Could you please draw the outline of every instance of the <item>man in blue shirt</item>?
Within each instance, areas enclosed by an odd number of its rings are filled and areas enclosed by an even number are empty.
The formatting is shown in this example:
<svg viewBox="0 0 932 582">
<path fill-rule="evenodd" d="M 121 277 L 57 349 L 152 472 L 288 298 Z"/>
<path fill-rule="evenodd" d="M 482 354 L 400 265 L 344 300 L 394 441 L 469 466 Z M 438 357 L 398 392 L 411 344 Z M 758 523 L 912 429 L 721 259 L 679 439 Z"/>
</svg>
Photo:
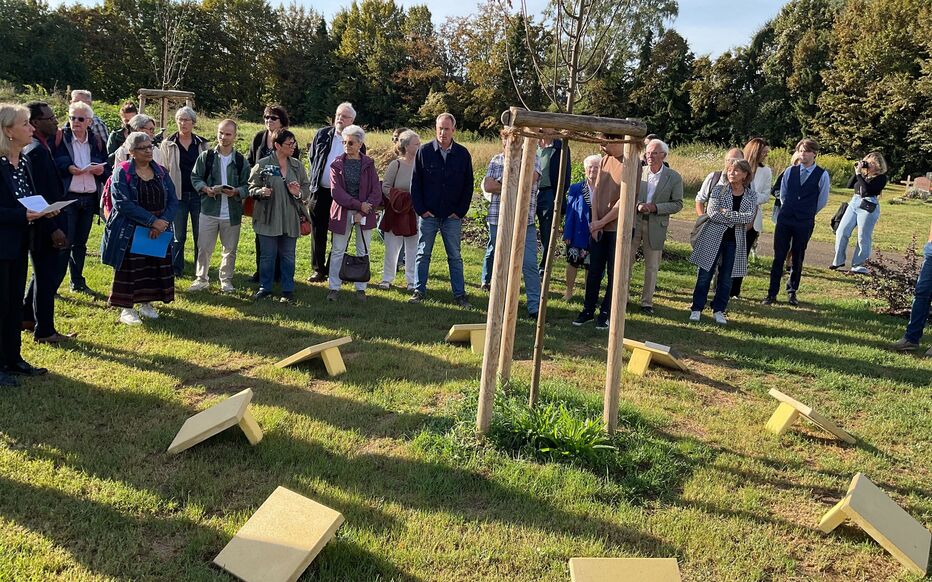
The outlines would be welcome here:
<svg viewBox="0 0 932 582">
<path fill-rule="evenodd" d="M 800 157 L 800 164 L 787 169 L 782 176 L 780 191 L 781 209 L 778 217 L 774 235 L 774 257 L 771 269 L 769 291 L 762 304 L 768 305 L 775 304 L 788 252 L 792 252 L 792 269 L 787 287 L 788 303 L 793 306 L 798 306 L 797 296 L 806 249 L 815 225 L 815 216 L 828 204 L 830 187 L 830 177 L 826 170 L 814 163 L 819 150 L 818 144 L 813 139 L 803 139 L 796 145 L 796 151 Z"/>
<path fill-rule="evenodd" d="M 929 239 L 924 248 L 924 261 L 916 284 L 915 293 L 910 315 L 910 319 L 903 337 L 892 345 L 892 349 L 899 351 L 912 351 L 917 350 L 927 322 L 932 304 L 932 227 L 930 227 Z M 932 347 L 924 355 L 932 357 Z"/>
<path fill-rule="evenodd" d="M 420 147 L 415 158 L 411 190 L 414 209 L 419 217 L 418 226 L 417 280 L 416 289 L 409 301 L 413 303 L 420 303 L 426 297 L 428 276 L 431 257 L 436 235 L 440 233 L 446 251 L 454 302 L 465 309 L 471 307 L 466 296 L 463 265 L 460 249 L 462 228 L 462 220 L 469 208 L 473 193 L 473 169 L 471 155 L 465 147 L 453 141 L 456 125 L 455 118 L 449 113 L 441 113 L 436 120 L 436 139 Z"/>
</svg>

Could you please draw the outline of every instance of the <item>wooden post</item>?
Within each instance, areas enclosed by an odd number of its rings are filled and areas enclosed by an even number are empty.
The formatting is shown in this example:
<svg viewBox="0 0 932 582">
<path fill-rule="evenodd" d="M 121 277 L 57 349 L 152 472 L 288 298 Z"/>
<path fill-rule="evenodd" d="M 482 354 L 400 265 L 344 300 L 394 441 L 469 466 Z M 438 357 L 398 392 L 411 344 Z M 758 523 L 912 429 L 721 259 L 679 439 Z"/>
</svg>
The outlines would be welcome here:
<svg viewBox="0 0 932 582">
<path fill-rule="evenodd" d="M 515 208 L 507 291 L 506 295 L 499 364 L 499 375 L 502 382 L 506 383 L 510 380 L 513 357 L 513 350 L 522 274 L 530 199 L 534 176 L 537 142 L 535 138 L 525 137 L 519 183 Z"/>
<path fill-rule="evenodd" d="M 630 251 L 637 189 L 641 168 L 639 160 L 637 144 L 632 141 L 624 145 L 624 163 L 620 196 L 620 209 L 617 228 L 613 271 L 614 275 L 610 314 L 607 366 L 605 387 L 603 416 L 606 431 L 613 435 L 617 428 L 619 402 L 624 350 L 623 342 L 627 299 L 628 295 Z M 629 140 L 633 140 L 632 136 L 625 136 Z"/>
<path fill-rule="evenodd" d="M 167 127 L 168 97 L 161 97 L 160 124 L 161 128 Z"/>
<path fill-rule="evenodd" d="M 565 192 L 567 188 L 565 170 L 570 163 L 568 152 L 568 140 L 563 140 L 559 160 L 559 172 L 555 197 L 552 224 L 548 248 L 542 249 L 545 254 L 544 267 L 544 273 L 542 281 L 538 316 L 536 322 L 532 377 L 529 393 L 529 406 L 533 407 L 538 399 L 543 350 L 544 332 L 549 294 L 549 289 L 552 277 L 553 259 L 557 241 L 561 239 L 558 235 L 562 228 L 562 206 Z"/>
<path fill-rule="evenodd" d="M 146 97 L 143 93 L 139 93 L 138 97 L 139 99 L 139 104 L 138 108 L 139 114 L 144 114 L 145 107 L 146 103 Z"/>
<path fill-rule="evenodd" d="M 505 139 L 505 151 L 502 190 L 500 197 L 499 220 L 494 258 L 487 318 L 479 401 L 477 413 L 477 432 L 486 435 L 490 425 L 498 377 L 498 367 L 507 284 L 508 262 L 511 253 L 512 233 L 514 223 L 516 196 L 518 189 L 521 142 L 512 134 Z"/>
</svg>

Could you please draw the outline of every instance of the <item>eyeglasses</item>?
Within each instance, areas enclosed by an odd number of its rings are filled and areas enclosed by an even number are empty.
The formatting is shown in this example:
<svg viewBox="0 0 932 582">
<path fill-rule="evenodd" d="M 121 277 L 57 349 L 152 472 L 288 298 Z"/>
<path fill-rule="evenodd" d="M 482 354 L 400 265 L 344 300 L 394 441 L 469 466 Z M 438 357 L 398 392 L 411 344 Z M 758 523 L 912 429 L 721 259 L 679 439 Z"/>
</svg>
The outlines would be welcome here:
<svg viewBox="0 0 932 582">
<path fill-rule="evenodd" d="M 193 120 L 189 118 L 184 117 L 182 118 L 177 119 L 177 123 L 185 123 L 185 122 L 189 123 L 193 123 Z"/>
<path fill-rule="evenodd" d="M 273 115 L 265 115 L 263 120 L 270 121 L 277 121 L 280 119 L 279 116 Z"/>
<path fill-rule="evenodd" d="M 70 120 L 73 122 L 77 121 L 78 122 L 84 122 L 88 119 L 87 118 L 82 116 L 70 116 Z"/>
<path fill-rule="evenodd" d="M 54 120 L 58 118 L 53 114 L 53 115 L 46 117 L 41 117 L 33 119 L 32 121 L 45 121 Z"/>
<path fill-rule="evenodd" d="M 354 145 L 357 143 L 353 140 L 343 140 L 343 144 L 346 145 Z"/>
<path fill-rule="evenodd" d="M 280 144 L 284 147 L 294 147 L 297 145 L 295 141 L 288 141 L 282 144 Z"/>
<path fill-rule="evenodd" d="M 645 151 L 645 156 L 659 156 L 666 155 L 666 153 L 662 151 L 647 151 L 646 153 Z"/>
<path fill-rule="evenodd" d="M 150 144 L 151 145 L 141 146 L 134 148 L 133 147 L 134 151 L 153 151 L 154 147 Z"/>
</svg>

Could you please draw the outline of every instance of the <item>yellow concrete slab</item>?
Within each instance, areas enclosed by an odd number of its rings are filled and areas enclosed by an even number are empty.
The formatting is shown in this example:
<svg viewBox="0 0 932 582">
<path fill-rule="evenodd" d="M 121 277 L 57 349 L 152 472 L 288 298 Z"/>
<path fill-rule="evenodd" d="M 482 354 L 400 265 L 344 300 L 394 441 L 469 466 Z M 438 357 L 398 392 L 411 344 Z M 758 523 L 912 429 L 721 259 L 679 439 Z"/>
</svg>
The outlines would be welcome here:
<svg viewBox="0 0 932 582">
<path fill-rule="evenodd" d="M 819 527 L 825 533 L 831 532 L 847 518 L 858 525 L 908 569 L 920 575 L 926 575 L 928 568 L 930 547 L 932 547 L 932 533 L 904 510 L 881 489 L 874 484 L 862 473 L 857 473 L 852 480 L 846 496 L 825 515 L 820 522 Z"/>
<path fill-rule="evenodd" d="M 309 347 L 298 352 L 276 363 L 276 367 L 282 368 L 312 359 L 320 356 L 324 363 L 329 375 L 334 376 L 342 373 L 346 371 L 339 349 L 340 346 L 350 343 L 352 340 L 350 336 L 346 336 Z"/>
<path fill-rule="evenodd" d="M 340 513 L 279 485 L 214 559 L 214 564 L 246 582 L 291 582 L 297 580 L 332 537 L 345 519 Z"/>
<path fill-rule="evenodd" d="M 474 324 L 456 324 L 451 327 L 445 339 L 446 343 L 462 343 L 469 342 L 471 345 L 471 350 L 475 353 L 483 353 L 484 349 L 486 330 L 486 323 L 478 323 Z"/>
<path fill-rule="evenodd" d="M 570 573 L 572 582 L 680 582 L 681 578 L 677 560 L 673 558 L 572 558 L 569 562 Z"/>
<path fill-rule="evenodd" d="M 768 394 L 782 403 L 768 423 L 768 429 L 781 435 L 796 418 L 787 412 L 786 406 L 790 407 L 813 423 L 821 428 L 836 438 L 850 444 L 856 444 L 856 439 L 838 426 L 831 420 L 791 397 L 775 389 L 770 389 Z M 785 417 L 782 422 L 776 417 L 782 413 Z M 782 425 L 782 430 L 777 431 L 778 425 Z M 772 423 L 774 427 L 770 428 Z"/>
<path fill-rule="evenodd" d="M 247 408 L 253 396 L 252 389 L 247 389 L 187 419 L 175 437 L 168 449 L 168 453 L 176 454 L 201 442 L 235 425 L 240 425 L 252 445 L 258 444 L 262 437 L 262 432 L 258 425 L 249 413 Z"/>
<path fill-rule="evenodd" d="M 623 344 L 626 350 L 633 352 L 629 363 L 628 370 L 633 373 L 643 376 L 642 370 L 646 370 L 645 361 L 648 363 L 654 362 L 667 368 L 680 371 L 689 372 L 689 370 L 676 356 L 671 347 L 665 345 L 652 342 L 642 342 L 625 338 L 624 337 Z"/>
</svg>

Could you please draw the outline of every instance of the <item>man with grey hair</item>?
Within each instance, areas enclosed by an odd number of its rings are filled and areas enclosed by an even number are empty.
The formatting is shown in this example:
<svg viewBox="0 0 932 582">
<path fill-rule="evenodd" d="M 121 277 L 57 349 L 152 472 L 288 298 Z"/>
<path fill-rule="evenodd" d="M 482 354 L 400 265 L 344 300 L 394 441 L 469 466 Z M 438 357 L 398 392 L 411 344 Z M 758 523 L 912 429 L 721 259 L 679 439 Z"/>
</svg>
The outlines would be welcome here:
<svg viewBox="0 0 932 582">
<path fill-rule="evenodd" d="M 652 302 L 669 223 L 670 216 L 683 209 L 683 184 L 681 176 L 675 171 L 664 164 L 669 151 L 667 144 L 658 139 L 652 139 L 647 146 L 645 154 L 646 166 L 642 168 L 642 178 L 638 194 L 634 227 L 634 236 L 631 247 L 630 265 L 632 270 L 637 249 L 642 248 L 645 260 L 644 283 L 641 298 L 641 311 L 647 314 L 653 314 Z"/>
<path fill-rule="evenodd" d="M 354 123 L 357 113 L 349 101 L 338 104 L 332 125 L 319 129 L 308 149 L 309 159 L 308 163 L 310 184 L 309 210 L 313 229 L 312 235 L 311 264 L 313 272 L 307 282 L 323 282 L 329 279 L 329 263 L 326 251 L 330 209 L 332 202 L 330 176 L 330 167 L 334 160 L 344 153 L 341 135 L 343 129 Z M 366 153 L 365 144 L 361 149 L 361 153 Z"/>
<path fill-rule="evenodd" d="M 441 234 L 446 252 L 454 301 L 459 307 L 471 308 L 466 296 L 463 263 L 460 251 L 463 218 L 468 211 L 473 194 L 474 180 L 471 156 L 466 148 L 453 141 L 456 125 L 455 118 L 449 113 L 441 113 L 436 120 L 436 138 L 419 149 L 415 158 L 411 191 L 414 208 L 419 217 L 418 224 L 419 235 L 417 261 L 417 280 L 416 289 L 409 302 L 420 303 L 426 296 L 428 275 L 433 246 L 437 233 Z"/>
<path fill-rule="evenodd" d="M 105 144 L 107 143 L 110 133 L 108 128 L 104 122 L 94 113 L 89 130 L 101 140 Z M 90 91 L 86 90 L 73 90 L 71 93 L 71 103 L 82 102 L 92 107 L 92 95 Z M 66 127 L 70 127 L 70 124 L 66 124 Z"/>
</svg>

